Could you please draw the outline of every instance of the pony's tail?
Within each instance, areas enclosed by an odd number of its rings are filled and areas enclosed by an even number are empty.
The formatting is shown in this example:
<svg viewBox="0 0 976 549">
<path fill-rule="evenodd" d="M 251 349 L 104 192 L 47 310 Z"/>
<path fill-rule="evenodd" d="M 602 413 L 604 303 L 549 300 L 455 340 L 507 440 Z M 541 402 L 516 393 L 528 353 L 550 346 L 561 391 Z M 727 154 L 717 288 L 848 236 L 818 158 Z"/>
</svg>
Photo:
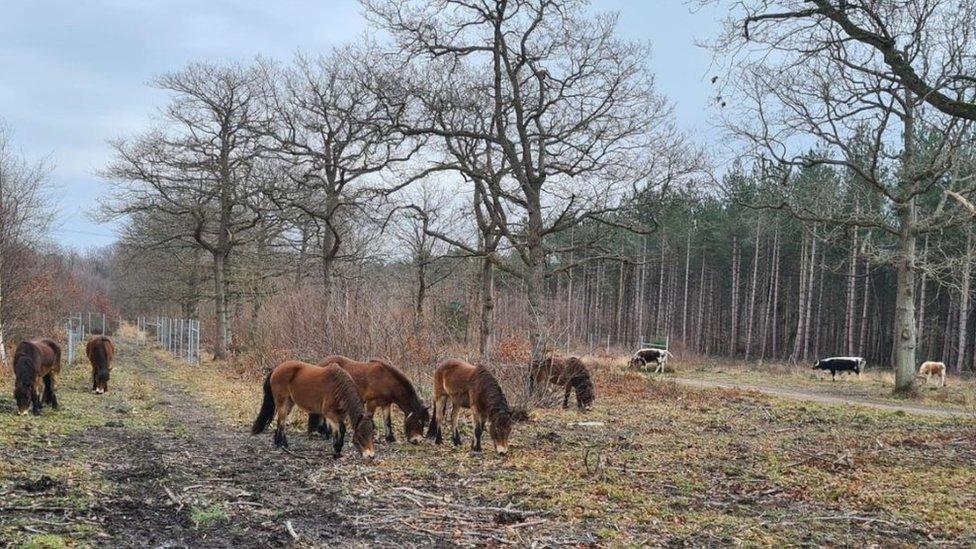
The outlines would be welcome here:
<svg viewBox="0 0 976 549">
<path fill-rule="evenodd" d="M 271 383 L 270 379 L 274 369 L 268 372 L 263 385 L 263 400 L 261 408 L 257 417 L 252 425 L 251 432 L 254 435 L 262 433 L 272 421 L 275 410 L 275 403 L 271 388 Z"/>
<path fill-rule="evenodd" d="M 95 346 L 92 353 L 93 355 L 92 360 L 95 365 L 96 374 L 95 377 L 97 383 L 107 382 L 109 379 L 109 364 L 104 342 L 101 344 Z"/>
</svg>

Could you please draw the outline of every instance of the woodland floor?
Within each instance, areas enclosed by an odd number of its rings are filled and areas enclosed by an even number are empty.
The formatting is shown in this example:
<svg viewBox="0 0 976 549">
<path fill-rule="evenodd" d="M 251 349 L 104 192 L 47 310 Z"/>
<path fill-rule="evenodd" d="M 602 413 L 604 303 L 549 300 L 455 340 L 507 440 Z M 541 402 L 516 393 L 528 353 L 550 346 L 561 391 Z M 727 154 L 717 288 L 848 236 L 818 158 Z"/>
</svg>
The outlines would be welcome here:
<svg viewBox="0 0 976 549">
<path fill-rule="evenodd" d="M 159 353 L 122 342 L 108 395 L 87 392 L 87 365 L 66 366 L 60 393 L 63 407 L 36 418 L 15 416 L 8 377 L 0 379 L 0 546 L 22 547 L 242 547 L 550 545 L 773 546 L 792 545 L 973 546 L 976 539 L 976 421 L 952 392 L 941 405 L 935 396 L 895 405 L 947 412 L 946 416 L 810 402 L 736 389 L 692 387 L 626 370 L 616 360 L 593 363 L 598 399 L 592 411 L 536 409 L 529 422 L 516 425 L 509 457 L 474 453 L 463 447 L 379 443 L 377 461 L 366 465 L 350 446 L 337 462 L 330 457 L 329 442 L 303 434 L 303 414 L 293 413 L 289 454 L 272 448 L 270 435 L 250 436 L 247 429 L 258 407 L 261 383 L 209 365 L 194 368 L 178 364 Z M 749 371 L 705 364 L 681 369 L 682 379 L 706 380 L 709 366 L 717 383 L 757 383 Z M 784 372 L 764 377 L 764 386 L 821 395 L 805 385 L 842 385 Z M 843 400 L 885 400 L 879 395 L 856 396 L 832 388 Z"/>
</svg>

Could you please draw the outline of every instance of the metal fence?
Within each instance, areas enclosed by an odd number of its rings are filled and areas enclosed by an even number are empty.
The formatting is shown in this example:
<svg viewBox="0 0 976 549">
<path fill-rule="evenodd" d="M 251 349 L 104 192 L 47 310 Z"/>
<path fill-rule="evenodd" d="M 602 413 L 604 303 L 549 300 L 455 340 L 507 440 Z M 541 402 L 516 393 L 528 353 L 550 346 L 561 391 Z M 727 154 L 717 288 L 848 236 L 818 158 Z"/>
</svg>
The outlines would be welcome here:
<svg viewBox="0 0 976 549">
<path fill-rule="evenodd" d="M 90 312 L 78 312 L 70 315 L 66 322 L 67 356 L 68 364 L 72 364 L 75 358 L 76 350 L 79 345 L 84 344 L 89 336 L 95 334 L 107 334 L 111 329 L 111 322 L 104 313 Z"/>
<path fill-rule="evenodd" d="M 75 356 L 76 349 L 81 343 L 85 341 L 86 335 L 86 327 L 84 323 L 84 315 L 78 313 L 69 316 L 66 324 L 67 342 L 67 364 L 73 364 Z"/>
<path fill-rule="evenodd" d="M 198 365 L 200 361 L 200 324 L 199 320 L 157 316 L 159 317 L 137 317 L 137 326 L 142 333 L 153 333 L 156 344 L 166 350 L 174 356 L 181 359 L 190 364 Z"/>
</svg>

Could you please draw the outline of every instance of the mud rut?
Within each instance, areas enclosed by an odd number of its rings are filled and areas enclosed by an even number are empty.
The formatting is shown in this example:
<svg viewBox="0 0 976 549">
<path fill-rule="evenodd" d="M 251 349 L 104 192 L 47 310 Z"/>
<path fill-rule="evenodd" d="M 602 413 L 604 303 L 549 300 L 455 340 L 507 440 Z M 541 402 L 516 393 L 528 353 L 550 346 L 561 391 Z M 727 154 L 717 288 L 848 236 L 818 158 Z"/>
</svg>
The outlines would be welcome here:
<svg viewBox="0 0 976 549">
<path fill-rule="evenodd" d="M 384 510 L 362 506 L 370 501 L 352 493 L 329 455 L 330 443 L 320 439 L 310 439 L 292 429 L 289 439 L 293 455 L 271 449 L 270 436 L 253 436 L 239 428 L 230 428 L 196 398 L 164 379 L 149 355 L 137 354 L 125 363 L 153 384 L 153 397 L 168 416 L 165 428 L 157 432 L 107 425 L 90 434 L 74 449 L 101 456 L 94 468 L 115 486 L 93 510 L 103 521 L 106 545 L 136 547 L 219 547 L 415 545 L 450 544 L 425 533 L 395 527 L 378 519 Z M 209 520 L 205 526 L 196 527 L 193 515 L 218 505 L 227 516 Z M 348 446 L 342 461 L 359 459 Z"/>
</svg>

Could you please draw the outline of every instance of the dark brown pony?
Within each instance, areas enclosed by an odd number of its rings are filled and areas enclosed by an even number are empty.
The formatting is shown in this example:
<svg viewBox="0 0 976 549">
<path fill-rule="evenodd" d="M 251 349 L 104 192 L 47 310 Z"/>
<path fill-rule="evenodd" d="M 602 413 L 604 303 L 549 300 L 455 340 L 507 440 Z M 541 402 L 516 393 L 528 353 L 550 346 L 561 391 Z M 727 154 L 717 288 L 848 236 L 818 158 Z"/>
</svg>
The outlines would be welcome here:
<svg viewBox="0 0 976 549">
<path fill-rule="evenodd" d="M 589 373 L 580 359 L 574 356 L 569 357 L 552 356 L 532 362 L 532 376 L 535 383 L 541 385 L 548 383 L 564 387 L 564 395 L 563 408 L 568 407 L 568 401 L 571 391 L 575 390 L 577 406 L 580 410 L 589 409 L 595 399 L 594 387 Z"/>
<path fill-rule="evenodd" d="M 97 394 L 101 394 L 107 392 L 110 373 L 112 368 L 111 363 L 113 359 L 115 351 L 114 343 L 107 336 L 97 335 L 91 338 L 86 345 L 86 354 L 92 366 L 92 391 Z"/>
<path fill-rule="evenodd" d="M 49 338 L 20 342 L 14 353 L 15 388 L 14 395 L 19 415 L 25 415 L 30 411 L 39 416 L 42 404 L 50 404 L 54 410 L 59 407 L 56 395 L 57 376 L 60 372 L 61 352 L 60 346 Z"/>
<path fill-rule="evenodd" d="M 395 441 L 392 420 L 392 408 L 394 404 L 405 414 L 404 425 L 405 435 L 411 443 L 416 444 L 423 438 L 424 429 L 430 418 L 429 411 L 417 394 L 412 384 L 402 371 L 385 361 L 375 358 L 367 362 L 359 362 L 340 355 L 326 357 L 319 365 L 323 367 L 334 363 L 348 372 L 354 381 L 368 413 L 372 415 L 376 409 L 380 409 L 384 416 L 387 432 L 386 439 L 389 443 Z M 308 431 L 313 432 L 318 430 L 321 423 L 321 416 L 310 413 Z"/>
<path fill-rule="evenodd" d="M 446 414 L 448 399 L 452 402 L 451 422 L 452 432 L 452 442 L 456 445 L 460 445 L 461 439 L 457 425 L 457 421 L 461 408 L 471 408 L 475 427 L 471 450 L 482 451 L 481 439 L 486 421 L 490 423 L 489 428 L 490 435 L 499 454 L 506 454 L 513 421 L 511 411 L 506 398 L 497 381 L 490 371 L 482 366 L 475 366 L 460 360 L 448 360 L 441 363 L 435 371 L 434 384 L 434 411 L 427 437 L 433 437 L 438 445 L 442 443 L 441 427 L 438 422 L 438 411 L 442 422 Z"/>
<path fill-rule="evenodd" d="M 265 377 L 262 407 L 252 426 L 252 434 L 258 434 L 264 431 L 274 417 L 278 421 L 273 440 L 276 446 L 286 448 L 288 444 L 285 432 L 287 418 L 294 404 L 312 413 L 320 414 L 337 434 L 333 440 L 334 457 L 338 458 L 341 454 L 346 432 L 346 419 L 353 431 L 353 443 L 365 459 L 372 459 L 374 455 L 373 442 L 374 431 L 373 418 L 366 412 L 353 380 L 343 369 L 334 364 L 322 367 L 298 361 L 287 361 L 278 365 Z"/>
</svg>

